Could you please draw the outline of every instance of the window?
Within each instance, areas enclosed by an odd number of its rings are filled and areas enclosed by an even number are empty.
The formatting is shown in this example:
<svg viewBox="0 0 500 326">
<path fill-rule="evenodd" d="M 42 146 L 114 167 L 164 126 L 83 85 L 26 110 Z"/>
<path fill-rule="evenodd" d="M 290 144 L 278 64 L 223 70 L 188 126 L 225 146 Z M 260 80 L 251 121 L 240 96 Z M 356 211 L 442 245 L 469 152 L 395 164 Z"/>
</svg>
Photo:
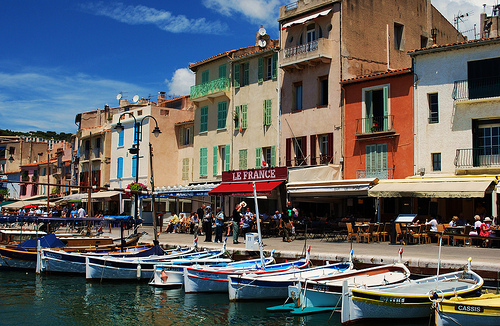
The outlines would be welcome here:
<svg viewBox="0 0 500 326">
<path fill-rule="evenodd" d="M 123 178 L 123 159 L 122 157 L 118 157 L 117 160 L 117 167 L 116 178 L 119 179 Z"/>
<path fill-rule="evenodd" d="M 137 171 L 138 157 L 137 155 L 133 155 L 132 160 L 132 168 L 131 175 L 132 177 L 136 177 L 137 175 Z"/>
<path fill-rule="evenodd" d="M 188 180 L 189 178 L 189 158 L 184 158 L 182 161 L 182 180 Z"/>
<path fill-rule="evenodd" d="M 245 86 L 249 84 L 249 62 L 246 62 L 242 64 L 236 63 L 234 69 L 234 84 L 235 88 L 237 88 Z"/>
<path fill-rule="evenodd" d="M 4 147 L 0 147 L 0 159 L 5 159 L 6 157 L 6 148 Z"/>
<path fill-rule="evenodd" d="M 226 77 L 227 73 L 226 75 L 226 64 L 224 64 L 219 66 L 219 78 L 223 78 Z"/>
<path fill-rule="evenodd" d="M 441 171 L 441 153 L 432 153 L 432 165 L 433 171 Z"/>
<path fill-rule="evenodd" d="M 331 163 L 333 156 L 333 133 L 329 133 L 322 135 L 318 135 L 319 159 L 319 163 L 322 164 L 326 164 Z"/>
<path fill-rule="evenodd" d="M 394 47 L 395 49 L 403 51 L 404 49 L 404 42 L 403 37 L 404 25 L 396 23 L 394 23 Z"/>
<path fill-rule="evenodd" d="M 200 108 L 200 133 L 205 132 L 207 132 L 208 128 L 208 106 L 205 106 Z"/>
<path fill-rule="evenodd" d="M 89 150 L 90 152 L 90 140 L 85 140 L 84 147 L 84 159 L 87 160 L 89 159 L 90 154 Z"/>
<path fill-rule="evenodd" d="M 428 94 L 429 114 L 429 123 L 438 123 L 439 121 L 438 101 L 438 93 L 431 93 L 433 94 Z"/>
<path fill-rule="evenodd" d="M 256 148 L 256 168 L 269 167 L 275 167 L 276 165 L 276 147 L 274 146 L 270 146 L 272 147 L 268 147 Z M 263 164 L 265 161 L 265 165 Z"/>
<path fill-rule="evenodd" d="M 235 130 L 239 129 L 240 125 L 241 114 L 241 110 L 240 106 L 235 106 L 234 119 L 234 126 Z"/>
<path fill-rule="evenodd" d="M 248 108 L 246 104 L 241 106 L 242 124 L 241 128 L 243 129 L 247 129 L 248 117 Z"/>
<path fill-rule="evenodd" d="M 219 102 L 218 105 L 218 123 L 217 128 L 220 129 L 224 129 L 226 128 L 227 110 L 227 102 L 223 101 L 225 102 Z"/>
<path fill-rule="evenodd" d="M 366 145 L 366 177 L 375 177 L 381 179 L 388 179 L 389 177 L 387 153 L 387 144 L 386 143 L 382 144 L 374 144 Z"/>
<path fill-rule="evenodd" d="M 191 127 L 181 127 L 180 130 L 180 144 L 181 146 L 185 145 L 189 145 L 193 143 L 193 134 L 192 129 L 193 131 L 193 126 L 189 126 Z"/>
<path fill-rule="evenodd" d="M 302 94 L 303 90 L 302 88 L 302 84 L 301 82 L 299 83 L 294 84 L 294 104 L 293 108 L 297 111 L 302 110 Z"/>
<path fill-rule="evenodd" d="M 207 161 L 208 150 L 205 146 L 204 148 L 200 148 L 200 177 L 206 177 L 207 175 L 207 166 L 208 162 Z"/>
<path fill-rule="evenodd" d="M 202 72 L 202 84 L 204 83 L 208 83 L 209 81 L 209 70 L 206 70 Z"/>
<path fill-rule="evenodd" d="M 471 61 L 467 62 L 468 83 L 469 99 L 487 98 L 500 96 L 500 57 L 488 59 L 483 60 Z"/>
<path fill-rule="evenodd" d="M 366 90 L 364 94 L 365 96 L 365 121 L 364 125 L 365 129 L 365 133 L 384 131 L 389 129 L 389 86 L 385 86 L 381 88 Z"/>
<path fill-rule="evenodd" d="M 294 154 L 295 162 L 295 166 L 306 165 L 306 155 L 307 151 L 306 136 L 301 137 L 293 138 Z"/>
<path fill-rule="evenodd" d="M 272 120 L 272 100 L 270 99 L 264 101 L 264 125 L 267 126 L 271 126 Z"/>
<path fill-rule="evenodd" d="M 480 121 L 478 127 L 476 134 L 476 141 L 475 142 L 477 149 L 475 149 L 474 162 L 474 166 L 500 166 L 500 122 L 497 120 L 493 120 L 489 121 Z"/>
<path fill-rule="evenodd" d="M 316 40 L 315 25 L 316 24 L 312 24 L 308 26 L 307 27 L 307 31 L 306 35 L 307 39 L 307 43 L 308 43 L 312 42 Z"/>
<path fill-rule="evenodd" d="M 273 57 L 268 57 L 266 58 L 265 59 L 266 63 L 265 68 L 265 79 L 268 80 L 272 79 L 273 77 Z"/>
<path fill-rule="evenodd" d="M 321 106 L 328 105 L 328 76 L 324 76 L 319 78 L 319 105 Z"/>
<path fill-rule="evenodd" d="M 96 139 L 96 143 L 95 156 L 96 158 L 100 158 L 101 154 L 101 138 L 99 137 L 97 138 Z"/>
<path fill-rule="evenodd" d="M 0 174 L 5 174 L 6 170 L 6 165 L 7 164 L 3 163 L 1 164 L 0 165 Z"/>
<path fill-rule="evenodd" d="M 423 48 L 427 47 L 428 42 L 428 38 L 424 36 L 421 36 L 421 48 Z"/>
<path fill-rule="evenodd" d="M 15 147 L 9 147 L 9 155 L 14 155 L 15 153 Z"/>
<path fill-rule="evenodd" d="M 273 53 L 273 55 L 271 56 L 266 57 L 262 57 L 258 59 L 258 82 L 261 83 L 265 80 L 271 80 L 277 78 L 277 53 Z"/>
<path fill-rule="evenodd" d="M 121 130 L 118 134 L 118 147 L 123 147 L 124 145 L 124 130 Z"/>
<path fill-rule="evenodd" d="M 239 170 L 246 170 L 247 168 L 247 149 L 242 149 L 244 150 L 239 150 Z"/>
<path fill-rule="evenodd" d="M 213 175 L 217 175 L 222 174 L 223 171 L 229 171 L 230 167 L 230 145 L 224 145 L 220 146 L 214 146 L 213 149 Z"/>
</svg>

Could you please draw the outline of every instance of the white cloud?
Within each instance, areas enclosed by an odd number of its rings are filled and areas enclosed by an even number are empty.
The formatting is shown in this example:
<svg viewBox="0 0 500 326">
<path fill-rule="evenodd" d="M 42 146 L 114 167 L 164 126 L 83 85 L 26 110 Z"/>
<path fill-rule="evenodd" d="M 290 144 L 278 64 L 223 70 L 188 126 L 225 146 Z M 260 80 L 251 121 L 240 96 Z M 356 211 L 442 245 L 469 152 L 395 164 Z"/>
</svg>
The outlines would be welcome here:
<svg viewBox="0 0 500 326">
<path fill-rule="evenodd" d="M 141 94 L 148 94 L 149 91 L 132 84 L 81 74 L 68 75 L 58 69 L 48 70 L 50 69 L 39 70 L 31 67 L 26 69 L 29 73 L 23 71 L 11 73 L 0 72 L 0 128 L 20 131 L 39 130 L 51 130 L 59 132 L 75 132 L 77 127 L 74 123 L 76 114 L 82 112 L 103 108 L 106 103 L 113 107 L 119 103 L 112 103 L 119 91 L 128 91 Z"/>
<path fill-rule="evenodd" d="M 190 19 L 183 15 L 173 15 L 171 12 L 148 7 L 141 5 L 128 5 L 118 2 L 106 3 L 108 2 L 96 2 L 92 3 L 81 4 L 81 8 L 93 14 L 108 17 L 123 23 L 132 25 L 147 24 L 154 25 L 160 29 L 168 32 L 177 33 L 184 33 L 220 34 L 228 30 L 227 24 L 217 21 L 208 21 L 204 18 Z"/>
<path fill-rule="evenodd" d="M 451 24 L 454 24 L 454 18 L 460 15 L 465 15 L 459 22 L 459 30 L 470 39 L 474 39 L 474 24 L 476 24 L 476 33 L 479 33 L 480 29 L 479 24 L 479 16 L 483 11 L 483 4 L 486 4 L 486 14 L 491 15 L 492 6 L 494 5 L 495 0 L 432 0 L 432 4 L 446 17 Z"/>
<path fill-rule="evenodd" d="M 195 74 L 190 70 L 186 68 L 182 68 L 176 70 L 170 80 L 165 80 L 165 84 L 166 83 L 169 90 L 169 94 L 176 95 L 186 95 L 190 93 L 190 87 L 195 84 Z"/>
<path fill-rule="evenodd" d="M 203 0 L 203 4 L 207 7 L 220 13 L 227 16 L 232 16 L 235 14 L 240 14 L 247 18 L 251 23 L 264 24 L 270 27 L 277 25 L 277 20 L 279 13 L 279 7 L 292 1 L 274 0 L 247 0 L 243 1 L 225 0 Z"/>
</svg>

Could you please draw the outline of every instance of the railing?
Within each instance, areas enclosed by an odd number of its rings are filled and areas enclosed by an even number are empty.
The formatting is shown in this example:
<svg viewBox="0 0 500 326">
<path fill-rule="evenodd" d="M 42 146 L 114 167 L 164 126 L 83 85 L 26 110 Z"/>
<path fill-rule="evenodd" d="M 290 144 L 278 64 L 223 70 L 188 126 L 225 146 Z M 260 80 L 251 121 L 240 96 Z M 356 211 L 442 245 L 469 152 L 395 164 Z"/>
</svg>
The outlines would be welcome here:
<svg viewBox="0 0 500 326">
<path fill-rule="evenodd" d="M 318 157 L 312 157 L 311 160 L 311 165 L 320 164 L 327 164 L 331 163 L 333 157 L 330 155 L 324 154 L 320 154 L 320 156 Z"/>
<path fill-rule="evenodd" d="M 500 77 L 489 77 L 487 78 L 483 78 L 463 80 L 455 81 L 452 96 L 454 100 L 459 100 L 474 99 L 495 97 L 500 96 Z"/>
<path fill-rule="evenodd" d="M 393 179 L 394 175 L 394 168 L 390 168 L 386 169 L 377 169 L 365 170 L 367 169 L 361 170 L 357 170 L 356 173 L 356 178 L 359 179 L 368 178 L 389 179 Z"/>
<path fill-rule="evenodd" d="M 454 163 L 456 168 L 488 167 L 500 167 L 500 146 L 491 146 L 493 147 L 483 148 L 457 149 Z"/>
<path fill-rule="evenodd" d="M 394 115 L 388 115 L 386 116 L 380 116 L 372 117 L 368 118 L 356 119 L 356 134 L 365 134 L 379 132 L 383 132 L 391 130 L 394 123 Z"/>
<path fill-rule="evenodd" d="M 217 92 L 224 91 L 228 91 L 230 87 L 230 80 L 226 77 L 222 77 L 209 82 L 204 83 L 197 85 L 192 86 L 190 92 L 191 99 L 209 95 Z"/>
<path fill-rule="evenodd" d="M 312 52 L 318 50 L 318 40 L 316 40 L 311 42 L 297 46 L 290 48 L 284 49 L 284 54 L 285 58 L 287 58 L 291 57 L 305 53 Z"/>
</svg>

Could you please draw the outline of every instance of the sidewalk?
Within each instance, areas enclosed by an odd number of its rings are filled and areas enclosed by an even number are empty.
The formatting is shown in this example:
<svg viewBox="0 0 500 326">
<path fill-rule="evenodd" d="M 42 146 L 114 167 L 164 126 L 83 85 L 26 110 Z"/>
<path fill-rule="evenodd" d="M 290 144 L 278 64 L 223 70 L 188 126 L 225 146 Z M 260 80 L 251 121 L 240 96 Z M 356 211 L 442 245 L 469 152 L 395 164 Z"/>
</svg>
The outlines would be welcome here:
<svg viewBox="0 0 500 326">
<path fill-rule="evenodd" d="M 439 247 L 436 243 L 399 246 L 401 245 L 391 245 L 387 242 L 358 243 L 342 242 L 328 242 L 323 239 L 296 240 L 290 243 L 282 242 L 281 238 L 263 238 L 265 256 L 270 254 L 271 250 L 275 250 L 275 257 L 283 257 L 289 259 L 302 257 L 306 243 L 311 246 L 311 260 L 332 261 L 347 261 L 352 247 L 355 264 L 385 264 L 399 261 L 399 249 L 403 247 L 403 260 L 412 272 L 420 274 L 434 274 L 438 265 Z M 497 273 L 500 269 L 500 249 L 494 248 L 463 247 L 443 245 L 441 252 L 441 260 L 440 271 L 455 270 L 463 268 L 470 256 L 472 260 L 472 269 L 485 278 L 496 279 Z M 192 246 L 194 238 L 192 234 L 161 233 L 159 237 L 160 244 L 164 246 Z M 228 237 L 227 250 L 231 253 L 246 253 L 245 245 L 241 236 L 238 244 L 232 244 L 232 237 Z M 200 236 L 197 244 L 200 249 L 209 248 L 207 249 L 221 248 L 221 244 L 209 242 L 204 242 L 205 236 Z M 153 227 L 143 226 L 139 228 L 139 232 L 148 232 L 141 238 L 143 242 L 153 242 Z M 113 230 L 113 236 L 119 235 L 119 230 Z M 258 254 L 252 251 L 252 255 Z"/>
</svg>

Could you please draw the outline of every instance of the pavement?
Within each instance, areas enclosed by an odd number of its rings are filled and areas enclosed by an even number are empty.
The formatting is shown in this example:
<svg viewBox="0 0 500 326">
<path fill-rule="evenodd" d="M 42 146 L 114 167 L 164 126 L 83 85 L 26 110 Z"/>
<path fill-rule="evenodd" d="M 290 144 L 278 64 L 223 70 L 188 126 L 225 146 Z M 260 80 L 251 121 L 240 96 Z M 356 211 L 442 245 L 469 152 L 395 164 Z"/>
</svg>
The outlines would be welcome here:
<svg viewBox="0 0 500 326">
<path fill-rule="evenodd" d="M 436 273 L 439 257 L 439 247 L 438 243 L 407 245 L 392 245 L 388 242 L 379 242 L 361 243 L 345 241 L 334 242 L 323 239 L 301 239 L 283 243 L 282 238 L 272 237 L 263 239 L 263 248 L 265 255 L 269 255 L 271 250 L 275 250 L 275 257 L 290 259 L 300 258 L 304 256 L 305 246 L 311 246 L 311 260 L 325 262 L 349 261 L 349 250 L 353 249 L 353 261 L 356 267 L 386 264 L 400 261 L 399 250 L 403 248 L 402 260 L 412 272 L 425 275 L 431 275 Z M 473 246 L 453 246 L 442 244 L 441 249 L 441 255 L 440 272 L 462 269 L 470 257 L 472 269 L 485 278 L 495 280 L 500 275 L 500 248 L 480 248 Z M 193 234 L 167 233 L 162 232 L 158 239 L 161 245 L 165 247 L 186 246 L 192 246 L 194 238 Z M 258 255 L 258 251 L 247 250 L 242 237 L 239 238 L 240 244 L 232 244 L 232 237 L 228 237 L 226 249 L 231 254 L 248 254 L 253 256 Z M 138 231 L 147 233 L 141 238 L 141 242 L 152 243 L 153 239 L 153 228 L 148 226 L 141 226 Z M 198 249 L 212 249 L 221 248 L 222 244 L 210 242 L 204 242 L 205 236 L 199 236 Z M 119 229 L 113 229 L 113 236 L 119 235 Z"/>
</svg>

